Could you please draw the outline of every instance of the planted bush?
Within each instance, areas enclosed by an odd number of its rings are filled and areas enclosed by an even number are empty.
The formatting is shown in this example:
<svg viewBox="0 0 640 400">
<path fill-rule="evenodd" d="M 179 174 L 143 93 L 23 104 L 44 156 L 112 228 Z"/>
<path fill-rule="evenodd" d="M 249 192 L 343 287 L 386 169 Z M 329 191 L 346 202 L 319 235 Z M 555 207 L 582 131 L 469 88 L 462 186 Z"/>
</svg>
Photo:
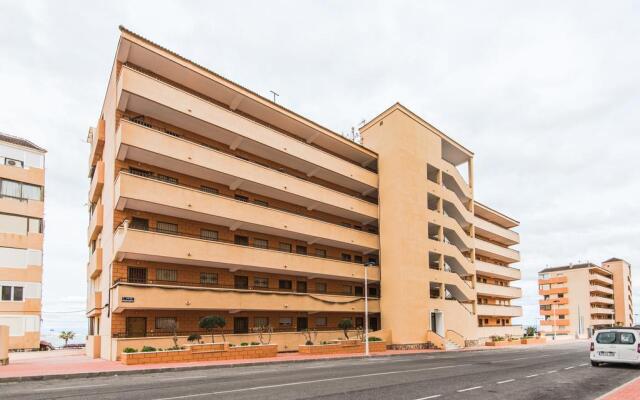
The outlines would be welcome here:
<svg viewBox="0 0 640 400">
<path fill-rule="evenodd" d="M 212 339 L 212 343 L 215 343 L 214 336 L 214 331 L 216 328 L 220 328 L 223 341 L 226 341 L 224 334 L 224 328 L 226 324 L 226 320 L 220 316 L 214 315 L 212 316 L 206 316 L 200 319 L 199 323 L 199 327 L 208 331 L 210 331 Z"/>
<path fill-rule="evenodd" d="M 260 345 L 260 343 L 258 342 L 251 342 L 250 344 L 253 346 Z"/>
<path fill-rule="evenodd" d="M 247 346 L 250 344 L 246 342 L 243 342 L 239 345 L 242 346 Z"/>
<path fill-rule="evenodd" d="M 191 343 L 201 343 L 202 336 L 201 335 L 196 333 L 197 334 L 192 334 L 188 336 L 187 341 Z"/>
<path fill-rule="evenodd" d="M 155 347 L 151 346 L 143 346 L 143 349 L 142 347 L 141 352 L 154 352 L 158 350 Z"/>
<path fill-rule="evenodd" d="M 123 353 L 137 353 L 138 351 L 137 349 L 129 347 L 127 347 L 123 349 Z"/>
<path fill-rule="evenodd" d="M 352 329 L 353 327 L 353 323 L 351 319 L 346 318 L 342 320 L 338 323 L 338 327 L 343 330 L 345 337 L 347 340 L 349 339 L 348 334 L 348 330 Z"/>
<path fill-rule="evenodd" d="M 381 338 L 377 337 L 373 336 L 375 337 L 369 337 L 368 340 L 370 342 L 381 342 L 382 340 Z"/>
</svg>

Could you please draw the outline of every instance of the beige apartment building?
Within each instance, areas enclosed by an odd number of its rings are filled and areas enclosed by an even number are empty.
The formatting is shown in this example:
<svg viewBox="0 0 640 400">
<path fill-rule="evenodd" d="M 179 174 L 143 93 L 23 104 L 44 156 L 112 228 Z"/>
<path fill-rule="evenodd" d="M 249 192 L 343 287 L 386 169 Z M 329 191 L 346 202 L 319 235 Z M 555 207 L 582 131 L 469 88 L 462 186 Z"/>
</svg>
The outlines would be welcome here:
<svg viewBox="0 0 640 400">
<path fill-rule="evenodd" d="M 572 264 L 565 266 L 546 268 L 539 272 L 539 294 L 543 297 L 540 301 L 541 331 L 548 335 L 556 335 L 582 337 L 589 337 L 594 330 L 617 325 L 624 326 L 633 326 L 634 322 L 633 315 L 631 273 L 630 265 L 622 259 L 613 258 L 603 262 L 601 266 L 591 263 Z"/>
<path fill-rule="evenodd" d="M 28 350 L 39 349 L 40 341 L 43 233 L 45 168 L 45 150 L 29 141 L 18 137 L 0 133 L 0 317 L 0 325 L 9 326 L 9 350 Z"/>
<path fill-rule="evenodd" d="M 123 28 L 101 113 L 95 127 L 89 130 L 90 154 L 88 300 L 89 334 L 87 344 L 89 355 L 115 360 L 124 347 L 169 346 L 171 327 L 176 324 L 181 342 L 188 334 L 200 332 L 197 321 L 208 314 L 226 318 L 227 341 L 244 342 L 257 327 L 268 326 L 274 329 L 272 341 L 282 350 L 295 350 L 301 339 L 299 331 L 307 328 L 319 331 L 318 341 L 339 337 L 338 322 L 348 317 L 356 327 L 365 325 L 365 293 L 368 298 L 369 328 L 398 348 L 425 347 L 438 337 L 454 346 L 493 335 L 519 334 L 522 328 L 512 323 L 522 310 L 510 303 L 522 293 L 510 283 L 520 278 L 520 271 L 510 266 L 519 260 L 519 252 L 510 247 L 518 243 L 517 221 L 473 200 L 473 153 L 397 103 L 361 128 L 362 146 Z"/>
</svg>

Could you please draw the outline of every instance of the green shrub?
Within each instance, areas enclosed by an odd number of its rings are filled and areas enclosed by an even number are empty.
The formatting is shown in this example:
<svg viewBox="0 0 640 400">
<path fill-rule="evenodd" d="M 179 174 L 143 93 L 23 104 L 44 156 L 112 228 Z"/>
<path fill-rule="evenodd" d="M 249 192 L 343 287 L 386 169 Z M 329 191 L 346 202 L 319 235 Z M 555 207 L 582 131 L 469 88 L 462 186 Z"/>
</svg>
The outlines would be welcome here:
<svg viewBox="0 0 640 400">
<path fill-rule="evenodd" d="M 143 346 L 143 349 L 142 347 L 141 352 L 154 352 L 158 350 L 155 347 L 151 346 Z"/>
<path fill-rule="evenodd" d="M 260 345 L 260 343 L 258 342 L 251 342 L 250 344 L 253 346 Z"/>
<path fill-rule="evenodd" d="M 305 345 L 311 345 L 315 344 L 310 340 L 307 340 L 305 343 Z"/>
<path fill-rule="evenodd" d="M 243 342 L 239 345 L 242 346 L 247 346 L 250 344 L 246 342 Z"/>
<path fill-rule="evenodd" d="M 202 338 L 201 335 L 196 333 L 197 334 L 192 334 L 188 336 L 187 341 L 193 343 L 193 342 L 198 343 L 200 343 Z"/>
<path fill-rule="evenodd" d="M 134 353 L 138 352 L 138 350 L 130 347 L 127 347 L 123 349 L 123 353 Z"/>
<path fill-rule="evenodd" d="M 348 334 L 348 330 L 352 329 L 353 327 L 353 323 L 351 319 L 346 318 L 341 320 L 338 324 L 338 328 L 342 329 L 347 340 L 349 339 Z"/>
<path fill-rule="evenodd" d="M 370 342 L 381 342 L 382 340 L 381 338 L 373 336 L 374 337 L 369 337 L 368 340 Z"/>
</svg>

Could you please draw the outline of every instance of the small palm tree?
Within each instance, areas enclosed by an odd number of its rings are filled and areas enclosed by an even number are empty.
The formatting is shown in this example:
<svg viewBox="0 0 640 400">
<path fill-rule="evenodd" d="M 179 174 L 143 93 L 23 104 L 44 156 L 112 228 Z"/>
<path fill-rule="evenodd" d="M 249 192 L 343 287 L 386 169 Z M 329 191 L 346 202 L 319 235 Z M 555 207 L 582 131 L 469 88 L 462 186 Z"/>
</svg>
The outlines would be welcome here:
<svg viewBox="0 0 640 400">
<path fill-rule="evenodd" d="M 344 318 L 346 319 L 342 319 L 338 324 L 338 327 L 343 330 L 345 337 L 347 340 L 349 339 L 348 334 L 348 330 L 353 328 L 353 324 L 351 319 Z"/>
<path fill-rule="evenodd" d="M 64 340 L 65 342 L 65 348 L 68 344 L 68 341 L 73 339 L 75 337 L 75 333 L 72 331 L 62 331 L 59 336 L 59 338 Z"/>
</svg>

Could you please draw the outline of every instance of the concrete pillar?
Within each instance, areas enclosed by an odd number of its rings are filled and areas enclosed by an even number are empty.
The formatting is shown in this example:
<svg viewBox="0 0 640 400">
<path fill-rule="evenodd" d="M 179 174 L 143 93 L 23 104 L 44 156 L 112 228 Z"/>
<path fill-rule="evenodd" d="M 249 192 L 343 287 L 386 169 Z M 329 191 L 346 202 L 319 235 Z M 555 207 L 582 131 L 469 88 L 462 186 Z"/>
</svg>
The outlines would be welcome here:
<svg viewBox="0 0 640 400">
<path fill-rule="evenodd" d="M 0 365 L 8 365 L 9 361 L 8 355 L 9 339 L 9 327 L 4 325 L 0 325 Z"/>
</svg>

